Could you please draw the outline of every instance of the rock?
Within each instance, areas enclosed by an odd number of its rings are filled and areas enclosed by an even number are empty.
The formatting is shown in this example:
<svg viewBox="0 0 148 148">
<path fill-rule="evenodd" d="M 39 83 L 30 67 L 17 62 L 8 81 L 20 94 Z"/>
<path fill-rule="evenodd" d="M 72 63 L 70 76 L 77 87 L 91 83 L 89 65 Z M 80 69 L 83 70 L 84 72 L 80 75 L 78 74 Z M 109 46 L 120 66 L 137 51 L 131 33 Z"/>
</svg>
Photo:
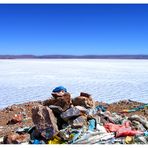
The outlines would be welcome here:
<svg viewBox="0 0 148 148">
<path fill-rule="evenodd" d="M 145 119 L 137 115 L 131 115 L 133 116 L 129 117 L 129 120 L 133 121 L 134 120 L 139 121 L 146 129 L 147 131 L 148 129 L 148 121 Z"/>
<path fill-rule="evenodd" d="M 46 106 L 38 105 L 39 106 L 35 106 L 32 110 L 32 118 L 33 122 L 37 128 L 41 133 L 41 135 L 45 136 L 46 135 L 46 139 L 47 138 L 51 138 L 52 136 L 57 134 L 58 132 L 57 120 L 53 113 L 51 109 Z M 49 132 L 54 134 L 53 135 L 49 134 L 51 135 L 48 135 L 45 134 Z"/>
<path fill-rule="evenodd" d="M 66 92 L 67 94 L 67 89 L 66 88 L 62 86 L 57 86 L 59 87 L 54 88 L 51 94 L 55 99 L 59 97 L 62 97 Z"/>
<path fill-rule="evenodd" d="M 12 119 L 8 121 L 7 125 L 12 124 L 20 123 L 22 120 L 22 115 L 20 114 L 15 114 L 13 118 Z"/>
<path fill-rule="evenodd" d="M 86 113 L 89 111 L 84 107 L 82 106 L 75 106 L 75 108 L 79 109 L 81 112 Z"/>
<path fill-rule="evenodd" d="M 18 108 L 17 105 L 14 104 L 14 105 L 6 107 L 6 111 L 14 111 Z"/>
<path fill-rule="evenodd" d="M 79 97 L 74 98 L 72 101 L 74 106 L 78 106 L 76 105 L 82 106 L 86 108 L 93 108 L 95 105 L 95 103 L 89 94 L 81 92 Z"/>
<path fill-rule="evenodd" d="M 62 116 L 60 116 L 63 111 L 63 109 L 59 106 L 51 105 L 48 107 L 52 110 L 54 114 L 57 119 L 57 125 L 59 130 L 62 129 L 62 125 L 65 123 L 67 123 L 60 117 Z"/>
<path fill-rule="evenodd" d="M 44 106 L 50 106 L 51 105 L 60 106 L 63 110 L 64 111 L 71 107 L 72 103 L 72 102 L 71 98 L 70 93 L 64 93 L 64 95 L 60 97 L 55 98 L 57 99 L 54 98 L 47 100 L 42 103 Z"/>
<path fill-rule="evenodd" d="M 148 115 L 148 109 L 144 109 L 144 115 Z"/>
<path fill-rule="evenodd" d="M 6 144 L 18 144 L 26 142 L 29 142 L 30 138 L 30 135 L 28 134 L 22 134 L 20 135 L 16 133 L 12 133 L 12 134 L 4 136 L 4 138 L 3 143 Z"/>
<path fill-rule="evenodd" d="M 88 97 L 87 98 L 91 97 L 91 95 L 87 93 L 82 92 L 81 91 L 80 96 Z"/>
<path fill-rule="evenodd" d="M 86 126 L 87 124 L 87 117 L 85 116 L 80 116 L 75 119 L 67 122 L 74 128 L 79 128 L 83 126 Z"/>
<path fill-rule="evenodd" d="M 63 110 L 60 106 L 50 105 L 49 108 L 55 113 L 61 114 L 63 111 Z"/>
<path fill-rule="evenodd" d="M 52 94 L 51 94 L 55 99 L 59 97 L 61 97 L 66 93 L 62 91 L 60 92 L 52 92 Z"/>
<path fill-rule="evenodd" d="M 78 108 L 74 107 L 73 107 L 67 110 L 61 114 L 61 118 L 65 120 L 66 121 L 67 121 L 72 118 L 77 117 L 83 114 L 81 112 Z"/>
</svg>

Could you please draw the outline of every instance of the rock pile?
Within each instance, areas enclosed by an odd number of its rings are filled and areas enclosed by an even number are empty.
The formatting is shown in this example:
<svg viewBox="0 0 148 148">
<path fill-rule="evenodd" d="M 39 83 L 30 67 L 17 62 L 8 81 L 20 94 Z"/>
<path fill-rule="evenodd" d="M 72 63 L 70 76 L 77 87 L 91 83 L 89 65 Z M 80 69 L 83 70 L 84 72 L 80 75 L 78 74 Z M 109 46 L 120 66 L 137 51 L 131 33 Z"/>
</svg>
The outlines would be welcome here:
<svg viewBox="0 0 148 148">
<path fill-rule="evenodd" d="M 31 112 L 31 117 L 34 125 L 27 127 L 19 128 L 10 134 L 4 136 L 2 143 L 5 144 L 18 144 L 22 143 L 35 144 L 96 144 L 94 143 L 103 144 L 148 144 L 148 122 L 147 118 L 137 114 L 128 116 L 128 111 L 125 114 L 125 112 L 114 110 L 109 104 L 103 105 L 101 103 L 96 104 L 94 100 L 91 95 L 83 92 L 81 92 L 79 96 L 73 99 L 72 100 L 70 95 L 65 88 L 60 86 L 54 89 L 52 93 L 52 98 L 39 103 L 32 107 Z M 126 100 L 122 102 L 118 102 L 119 106 L 123 103 L 129 104 L 133 102 L 129 100 Z M 141 105 L 140 109 L 148 110 L 148 104 Z M 9 125 L 15 119 L 16 122 L 12 124 L 17 124 L 21 119 L 18 121 L 14 117 L 13 120 L 10 120 Z M 133 106 L 131 107 L 140 108 L 137 106 Z M 130 109 L 129 111 L 134 111 L 134 109 Z"/>
</svg>

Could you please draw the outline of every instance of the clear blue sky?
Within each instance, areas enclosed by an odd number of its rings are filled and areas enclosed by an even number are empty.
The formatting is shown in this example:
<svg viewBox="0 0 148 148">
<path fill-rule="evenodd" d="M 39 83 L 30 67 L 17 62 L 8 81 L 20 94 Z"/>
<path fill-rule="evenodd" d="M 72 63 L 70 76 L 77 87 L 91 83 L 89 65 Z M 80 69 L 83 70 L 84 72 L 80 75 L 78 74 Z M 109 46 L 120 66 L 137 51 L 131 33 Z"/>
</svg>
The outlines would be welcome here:
<svg viewBox="0 0 148 148">
<path fill-rule="evenodd" d="M 99 4 L 73 4 L 69 5 L 61 4 L 56 5 L 50 4 L 25 4 L 19 5 L 11 4 L 7 5 L 0 4 L 0 54 L 33 54 L 37 55 L 54 54 L 65 54 L 84 55 L 91 54 L 95 55 L 106 54 L 148 54 L 148 5 L 120 4 L 116 5 L 112 4 L 105 5 Z"/>
</svg>

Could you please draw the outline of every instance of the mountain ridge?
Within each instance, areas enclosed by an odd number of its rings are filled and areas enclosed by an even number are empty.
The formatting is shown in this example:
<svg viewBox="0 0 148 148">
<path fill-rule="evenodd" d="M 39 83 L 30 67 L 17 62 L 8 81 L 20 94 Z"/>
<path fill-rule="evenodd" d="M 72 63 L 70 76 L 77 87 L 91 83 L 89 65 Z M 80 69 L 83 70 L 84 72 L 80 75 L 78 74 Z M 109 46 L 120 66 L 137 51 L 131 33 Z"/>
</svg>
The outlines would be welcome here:
<svg viewBox="0 0 148 148">
<path fill-rule="evenodd" d="M 27 54 L 23 54 L 21 55 L 0 55 L 0 59 L 148 59 L 148 55 L 139 55 L 141 54 L 137 55 L 59 55 L 61 54 L 57 55 L 59 54 L 55 55 L 35 55 Z"/>
</svg>

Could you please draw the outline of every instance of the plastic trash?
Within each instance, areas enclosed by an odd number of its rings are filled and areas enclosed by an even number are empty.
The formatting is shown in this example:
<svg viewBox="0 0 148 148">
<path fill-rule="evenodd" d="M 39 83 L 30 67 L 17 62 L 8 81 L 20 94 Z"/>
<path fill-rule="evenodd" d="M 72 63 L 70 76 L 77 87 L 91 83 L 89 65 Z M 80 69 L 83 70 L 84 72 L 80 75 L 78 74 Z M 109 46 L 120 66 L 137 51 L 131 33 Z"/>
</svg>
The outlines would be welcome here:
<svg viewBox="0 0 148 148">
<path fill-rule="evenodd" d="M 146 139 L 147 138 L 141 135 L 139 135 L 134 137 L 136 138 L 134 139 L 136 144 L 148 144 L 148 140 Z"/>
<path fill-rule="evenodd" d="M 105 129 L 109 132 L 115 132 L 122 128 L 130 128 L 131 130 L 131 128 L 128 121 L 126 122 L 122 125 L 115 124 L 111 123 L 107 123 L 104 125 Z"/>
<path fill-rule="evenodd" d="M 55 134 L 52 128 L 49 127 L 49 128 L 44 129 L 40 130 L 42 129 L 39 130 L 41 134 L 41 136 L 45 138 L 47 140 L 53 137 L 54 133 Z"/>
<path fill-rule="evenodd" d="M 67 92 L 67 89 L 66 88 L 62 86 L 57 86 L 59 87 L 54 88 L 52 92 L 58 92 L 62 91 Z"/>
<path fill-rule="evenodd" d="M 106 128 L 105 130 L 104 126 L 102 126 L 99 124 L 97 124 L 96 129 L 101 132 L 106 133 L 107 133 Z"/>
<path fill-rule="evenodd" d="M 96 106 L 96 109 L 101 111 L 104 112 L 105 112 L 107 108 L 101 105 L 97 105 L 99 106 Z"/>
<path fill-rule="evenodd" d="M 32 143 L 33 144 L 42 144 L 39 140 L 35 139 Z"/>
<path fill-rule="evenodd" d="M 133 121 L 134 120 L 139 121 L 147 130 L 148 128 L 148 121 L 137 115 L 132 115 L 134 116 L 129 117 L 129 120 Z"/>
<path fill-rule="evenodd" d="M 59 137 L 57 136 L 55 136 L 55 137 L 47 142 L 49 144 L 62 144 L 63 143 Z"/>
<path fill-rule="evenodd" d="M 119 129 L 116 133 L 116 137 L 120 137 L 133 136 L 143 134 L 143 132 L 135 130 L 131 130 L 131 128 L 123 128 Z"/>
<path fill-rule="evenodd" d="M 16 133 L 25 133 L 29 132 L 30 128 L 31 127 L 25 127 L 21 128 L 18 128 L 16 131 Z"/>
<path fill-rule="evenodd" d="M 80 136 L 82 132 L 82 129 L 80 129 L 80 130 L 72 132 L 72 134 L 70 136 L 72 140 L 69 141 L 69 143 L 74 143 Z"/>
<path fill-rule="evenodd" d="M 127 136 L 125 139 L 125 143 L 128 144 L 134 144 L 134 138 L 131 136 Z"/>
<path fill-rule="evenodd" d="M 148 131 L 145 131 L 144 134 L 144 136 L 148 136 Z"/>
<path fill-rule="evenodd" d="M 91 119 L 90 121 L 89 119 L 89 123 L 88 130 L 93 131 L 94 131 L 96 123 L 95 119 Z"/>
</svg>

